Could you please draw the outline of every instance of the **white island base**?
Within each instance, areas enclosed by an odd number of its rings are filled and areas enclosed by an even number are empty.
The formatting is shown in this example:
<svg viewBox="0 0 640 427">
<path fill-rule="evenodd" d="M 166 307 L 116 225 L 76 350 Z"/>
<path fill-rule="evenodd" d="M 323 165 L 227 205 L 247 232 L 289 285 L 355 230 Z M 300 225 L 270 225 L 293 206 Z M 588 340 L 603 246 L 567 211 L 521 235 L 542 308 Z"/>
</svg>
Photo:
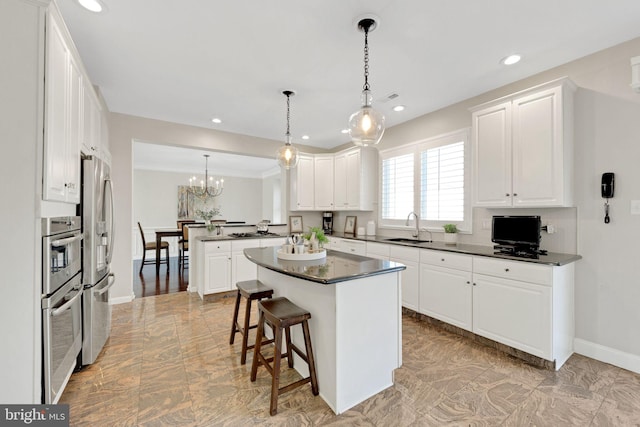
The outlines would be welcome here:
<svg viewBox="0 0 640 427">
<path fill-rule="evenodd" d="M 312 313 L 309 325 L 318 379 L 320 395 L 337 415 L 342 413 L 383 390 L 393 385 L 395 369 L 401 366 L 402 356 L 400 272 L 396 271 L 330 284 L 322 284 L 290 276 L 258 266 L 258 279 L 265 285 L 274 289 L 274 297 L 283 296 Z M 308 376 L 308 366 L 294 352 L 294 367 L 304 377 Z M 305 348 L 301 328 L 292 327 L 292 341 L 301 348 Z"/>
</svg>

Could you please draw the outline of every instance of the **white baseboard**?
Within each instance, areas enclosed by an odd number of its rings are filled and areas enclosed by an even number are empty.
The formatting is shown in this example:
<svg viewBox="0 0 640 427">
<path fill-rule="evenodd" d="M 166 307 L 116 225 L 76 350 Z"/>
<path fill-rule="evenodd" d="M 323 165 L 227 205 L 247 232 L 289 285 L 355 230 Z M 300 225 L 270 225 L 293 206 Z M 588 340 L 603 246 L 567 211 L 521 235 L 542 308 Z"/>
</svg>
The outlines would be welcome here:
<svg viewBox="0 0 640 427">
<path fill-rule="evenodd" d="M 598 344 L 576 338 L 574 341 L 574 351 L 579 354 L 634 372 L 640 374 L 640 356 L 633 354 L 624 352 Z"/>
<path fill-rule="evenodd" d="M 122 297 L 112 298 L 109 299 L 109 304 L 112 305 L 127 303 L 132 301 L 135 299 L 135 295 L 132 293 L 131 295 Z"/>
</svg>

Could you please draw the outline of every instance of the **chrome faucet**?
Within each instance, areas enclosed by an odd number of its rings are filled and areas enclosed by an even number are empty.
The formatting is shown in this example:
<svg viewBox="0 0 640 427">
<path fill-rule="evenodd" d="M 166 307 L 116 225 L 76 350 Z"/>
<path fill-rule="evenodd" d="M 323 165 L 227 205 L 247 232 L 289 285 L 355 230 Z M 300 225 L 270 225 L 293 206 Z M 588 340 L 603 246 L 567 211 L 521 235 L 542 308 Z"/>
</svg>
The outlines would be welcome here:
<svg viewBox="0 0 640 427">
<path fill-rule="evenodd" d="M 419 228 L 419 216 L 413 211 L 409 213 L 406 222 L 405 226 L 406 225 L 408 226 L 412 214 L 415 218 L 415 230 L 412 234 L 413 237 L 418 238 L 419 238 L 420 229 Z"/>
</svg>

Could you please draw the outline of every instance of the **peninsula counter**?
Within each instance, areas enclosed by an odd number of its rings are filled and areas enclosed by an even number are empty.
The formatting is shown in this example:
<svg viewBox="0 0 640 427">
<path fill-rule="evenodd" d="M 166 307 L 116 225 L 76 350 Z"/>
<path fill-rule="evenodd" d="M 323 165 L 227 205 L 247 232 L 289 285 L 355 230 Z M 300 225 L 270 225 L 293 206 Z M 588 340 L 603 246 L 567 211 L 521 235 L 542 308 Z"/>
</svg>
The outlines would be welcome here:
<svg viewBox="0 0 640 427">
<path fill-rule="evenodd" d="M 311 313 L 309 324 L 318 378 L 320 395 L 336 414 L 340 414 L 392 385 L 394 370 L 402 365 L 401 305 L 401 272 L 406 267 L 398 263 L 328 250 L 326 258 L 312 261 L 296 261 L 282 260 L 277 257 L 278 247 L 244 249 L 245 256 L 258 265 L 258 279 L 265 285 L 274 289 L 274 296 L 283 296 Z M 292 341 L 301 348 L 304 346 L 300 328 L 292 328 Z M 294 354 L 296 369 L 304 376 L 308 375 L 307 365 Z"/>
</svg>

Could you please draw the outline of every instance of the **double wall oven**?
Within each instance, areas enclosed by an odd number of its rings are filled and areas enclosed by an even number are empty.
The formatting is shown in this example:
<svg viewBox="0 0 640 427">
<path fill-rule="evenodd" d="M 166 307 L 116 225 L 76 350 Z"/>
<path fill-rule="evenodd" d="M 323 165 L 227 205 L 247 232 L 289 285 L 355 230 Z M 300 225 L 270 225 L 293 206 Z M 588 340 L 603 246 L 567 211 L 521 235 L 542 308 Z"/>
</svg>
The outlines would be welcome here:
<svg viewBox="0 0 640 427">
<path fill-rule="evenodd" d="M 82 246 L 81 217 L 42 218 L 42 229 L 43 285 L 42 292 L 43 362 L 43 403 L 56 404 L 64 388 L 76 365 L 77 359 L 82 347 L 82 297 L 83 293 L 82 278 Z"/>
</svg>

